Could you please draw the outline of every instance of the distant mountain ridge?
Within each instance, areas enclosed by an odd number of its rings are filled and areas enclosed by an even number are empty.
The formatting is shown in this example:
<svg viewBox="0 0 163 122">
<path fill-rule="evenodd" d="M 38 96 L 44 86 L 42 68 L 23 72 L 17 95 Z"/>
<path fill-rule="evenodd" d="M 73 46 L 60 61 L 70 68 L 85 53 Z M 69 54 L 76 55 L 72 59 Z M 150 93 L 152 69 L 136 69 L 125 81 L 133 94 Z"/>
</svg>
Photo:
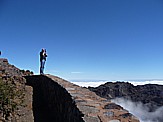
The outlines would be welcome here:
<svg viewBox="0 0 163 122">
<path fill-rule="evenodd" d="M 113 99 L 118 97 L 119 98 L 124 98 L 129 99 L 135 102 L 141 102 L 146 105 L 150 108 L 150 111 L 154 111 L 156 109 L 161 106 L 163 106 L 163 85 L 152 84 L 140 85 L 134 86 L 133 84 L 126 82 L 114 82 L 116 83 L 110 82 L 108 82 L 104 84 L 97 87 L 88 87 L 89 89 L 90 90 L 94 92 L 101 97 L 109 99 Z"/>
</svg>

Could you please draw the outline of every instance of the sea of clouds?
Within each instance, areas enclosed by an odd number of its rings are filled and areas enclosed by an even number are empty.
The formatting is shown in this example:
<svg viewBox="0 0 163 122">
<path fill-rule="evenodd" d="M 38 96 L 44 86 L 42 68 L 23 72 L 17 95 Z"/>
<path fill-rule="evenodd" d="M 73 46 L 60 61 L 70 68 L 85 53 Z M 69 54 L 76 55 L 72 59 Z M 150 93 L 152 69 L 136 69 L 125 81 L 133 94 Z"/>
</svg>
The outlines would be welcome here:
<svg viewBox="0 0 163 122">
<path fill-rule="evenodd" d="M 91 86 L 92 87 L 98 87 L 98 86 L 106 83 L 107 82 L 117 82 L 115 81 L 72 81 L 72 83 L 73 83 L 80 86 L 85 87 Z M 139 80 L 137 81 L 125 81 L 123 82 L 127 82 L 131 83 L 136 86 L 137 85 L 153 84 L 156 84 L 163 85 L 163 80 Z"/>
<path fill-rule="evenodd" d="M 123 107 L 123 108 L 127 110 L 135 116 L 139 118 L 140 122 L 163 122 L 163 106 L 159 108 L 152 112 L 149 112 L 149 108 L 141 103 L 142 102 L 133 102 L 130 100 L 125 99 L 121 98 L 118 98 L 111 101 L 116 102 L 114 103 L 118 104 Z M 163 85 L 163 80 L 140 80 L 138 81 L 125 81 L 123 82 L 127 82 L 131 83 L 136 86 L 137 85 L 154 84 L 156 84 Z M 77 81 L 78 82 L 73 81 L 73 83 L 80 86 L 85 87 L 91 86 L 92 87 L 96 87 L 102 84 L 104 84 L 109 81 L 100 81 L 92 82 L 86 81 L 88 82 L 84 81 L 85 82 Z M 111 82 L 115 82 L 117 81 L 113 81 Z"/>
</svg>

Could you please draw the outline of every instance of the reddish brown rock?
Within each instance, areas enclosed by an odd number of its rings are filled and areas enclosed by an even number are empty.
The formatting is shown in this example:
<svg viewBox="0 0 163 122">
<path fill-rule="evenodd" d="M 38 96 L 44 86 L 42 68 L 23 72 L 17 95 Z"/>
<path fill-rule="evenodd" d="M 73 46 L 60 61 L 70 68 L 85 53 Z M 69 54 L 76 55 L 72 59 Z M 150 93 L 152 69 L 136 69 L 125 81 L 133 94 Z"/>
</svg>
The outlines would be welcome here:
<svg viewBox="0 0 163 122">
<path fill-rule="evenodd" d="M 49 75 L 45 75 L 50 78 L 55 82 L 56 82 L 64 88 L 66 89 L 67 87 L 67 90 L 75 101 L 78 108 L 84 115 L 83 119 L 87 122 L 107 122 L 111 120 L 117 120 L 121 122 L 130 122 L 128 121 L 135 122 L 139 122 L 139 120 L 127 111 L 125 110 L 120 106 L 96 95 L 94 92 L 92 92 L 85 88 L 80 87 L 69 82 L 65 80 L 55 76 Z"/>
<path fill-rule="evenodd" d="M 38 75 L 32 76 L 32 72 L 28 71 L 20 70 L 14 66 L 9 64 L 6 59 L 0 59 L 0 76 L 5 80 L 11 79 L 19 87 L 25 87 L 26 90 L 25 95 L 25 101 L 26 107 L 20 107 L 18 111 L 22 115 L 16 118 L 16 120 L 11 120 L 14 122 L 34 122 L 32 121 L 39 122 L 139 122 L 139 120 L 121 107 L 105 99 L 98 96 L 93 92 L 85 88 L 80 87 L 76 85 L 61 78 L 55 76 L 49 75 Z M 22 77 L 25 76 L 25 80 L 24 77 Z"/>
</svg>

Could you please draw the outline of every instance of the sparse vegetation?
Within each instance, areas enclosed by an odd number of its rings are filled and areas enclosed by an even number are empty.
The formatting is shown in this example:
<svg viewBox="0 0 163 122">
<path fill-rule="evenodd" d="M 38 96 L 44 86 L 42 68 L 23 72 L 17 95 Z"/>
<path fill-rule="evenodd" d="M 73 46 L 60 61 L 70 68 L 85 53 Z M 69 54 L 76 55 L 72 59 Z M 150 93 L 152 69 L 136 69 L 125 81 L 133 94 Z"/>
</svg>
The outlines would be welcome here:
<svg viewBox="0 0 163 122">
<path fill-rule="evenodd" d="M 14 79 L 10 78 L 7 80 L 2 80 L 2 78 L 0 78 L 0 114 L 1 119 L 6 120 L 8 120 L 8 117 L 12 115 L 13 116 L 15 116 L 17 113 L 18 107 L 23 105 L 24 97 L 24 90 L 25 90 L 24 88 L 20 88 L 20 86 L 16 86 L 18 85 L 13 82 Z"/>
</svg>

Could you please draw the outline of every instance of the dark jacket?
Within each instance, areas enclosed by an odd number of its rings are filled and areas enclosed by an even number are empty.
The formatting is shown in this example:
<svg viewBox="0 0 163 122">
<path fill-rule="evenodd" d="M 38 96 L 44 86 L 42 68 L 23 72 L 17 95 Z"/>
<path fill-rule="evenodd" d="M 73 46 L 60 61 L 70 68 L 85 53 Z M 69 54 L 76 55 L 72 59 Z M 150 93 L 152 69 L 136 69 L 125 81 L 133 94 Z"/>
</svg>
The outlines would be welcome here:
<svg viewBox="0 0 163 122">
<path fill-rule="evenodd" d="M 41 51 L 40 54 L 40 61 L 45 60 L 46 60 L 47 55 L 46 52 Z"/>
</svg>

